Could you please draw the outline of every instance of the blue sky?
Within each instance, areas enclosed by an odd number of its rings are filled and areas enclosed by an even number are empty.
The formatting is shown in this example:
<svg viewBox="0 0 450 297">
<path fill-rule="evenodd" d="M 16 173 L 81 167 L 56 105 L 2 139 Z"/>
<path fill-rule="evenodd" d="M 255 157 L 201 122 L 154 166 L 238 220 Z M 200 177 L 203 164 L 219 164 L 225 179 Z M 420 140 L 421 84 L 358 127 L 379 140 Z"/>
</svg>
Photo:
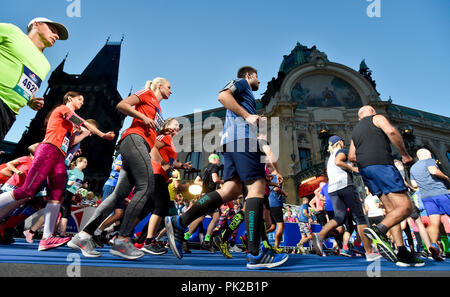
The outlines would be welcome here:
<svg viewBox="0 0 450 297">
<path fill-rule="evenodd" d="M 310 47 L 314 45 L 327 54 L 330 61 L 343 64 L 357 70 L 363 58 L 372 70 L 382 100 L 387 100 L 391 96 L 394 103 L 450 117 L 450 94 L 447 89 L 450 79 L 450 1 L 446 0 L 381 0 L 381 18 L 368 18 L 365 8 L 372 3 L 365 0 L 291 0 L 242 0 L 238 1 L 198 0 L 184 1 L 162 0 L 131 0 L 127 1 L 79 0 L 81 17 L 68 17 L 66 10 L 73 2 L 66 0 L 33 1 L 29 0 L 2 0 L 1 21 L 15 24 L 24 30 L 29 21 L 34 17 L 43 16 L 63 23 L 69 28 L 70 38 L 66 41 L 57 41 L 54 47 L 44 50 L 52 66 L 51 72 L 69 52 L 65 68 L 66 73 L 80 74 L 102 47 L 110 34 L 112 41 L 118 41 L 125 35 L 122 47 L 118 88 L 120 94 L 125 97 L 132 86 L 135 92 L 142 88 L 146 80 L 159 76 L 167 77 L 171 82 L 174 92 L 169 101 L 162 103 L 165 117 L 178 116 L 191 113 L 196 109 L 205 110 L 221 106 L 217 100 L 218 90 L 235 77 L 237 69 L 244 65 L 251 65 L 258 69 L 261 85 L 256 97 L 265 90 L 268 81 L 277 75 L 283 56 L 289 54 L 298 42 Z M 6 137 L 8 141 L 18 141 L 25 127 L 36 113 L 26 107 L 21 110 L 16 122 Z M 41 97 L 48 85 L 44 82 L 37 95 Z M 127 119 L 124 126 L 130 125 Z"/>
</svg>

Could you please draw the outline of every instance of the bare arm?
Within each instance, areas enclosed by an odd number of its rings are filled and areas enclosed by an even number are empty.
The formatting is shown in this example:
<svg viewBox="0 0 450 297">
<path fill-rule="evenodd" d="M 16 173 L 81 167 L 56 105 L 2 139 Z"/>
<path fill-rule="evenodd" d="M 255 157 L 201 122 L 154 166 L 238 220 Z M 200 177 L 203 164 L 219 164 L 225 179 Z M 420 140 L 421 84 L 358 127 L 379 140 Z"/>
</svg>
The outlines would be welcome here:
<svg viewBox="0 0 450 297">
<path fill-rule="evenodd" d="M 409 163 L 414 160 L 413 159 L 408 153 L 406 150 L 402 137 L 396 128 L 392 126 L 386 118 L 382 115 L 375 115 L 373 118 L 373 124 L 377 127 L 383 130 L 383 131 L 388 137 L 392 143 L 397 149 L 400 153 L 402 157 L 402 162 L 405 164 Z"/>
<path fill-rule="evenodd" d="M 86 128 L 82 127 L 81 128 L 81 133 L 75 136 L 72 141 L 70 145 L 71 146 L 73 146 L 79 143 L 85 138 L 93 134 Z"/>
<path fill-rule="evenodd" d="M 91 132 L 102 138 L 107 140 L 111 140 L 115 137 L 115 133 L 111 131 L 106 133 L 104 133 L 98 129 L 97 128 L 97 127 L 88 122 L 85 121 L 83 124 L 84 128 L 85 127 Z"/>
<path fill-rule="evenodd" d="M 356 150 L 353 140 L 352 140 L 349 148 L 348 159 L 350 162 L 355 163 L 357 162 L 356 155 Z"/>
<path fill-rule="evenodd" d="M 251 124 L 256 124 L 259 118 L 259 116 L 257 115 L 253 115 L 249 113 L 240 105 L 239 104 L 234 97 L 231 90 L 226 90 L 221 92 L 220 91 L 218 99 L 219 101 L 226 109 L 231 111 L 237 115 L 243 118 L 248 122 Z"/>
<path fill-rule="evenodd" d="M 416 181 L 411 179 L 410 182 L 411 180 L 411 185 L 416 192 L 418 189 L 418 185 Z"/>
<path fill-rule="evenodd" d="M 443 173 L 440 169 L 435 166 L 430 166 L 426 169 L 428 169 L 429 173 L 438 178 L 445 180 L 450 181 L 448 176 Z"/>
<path fill-rule="evenodd" d="M 24 173 L 18 169 L 17 168 L 17 167 L 20 163 L 20 161 L 18 161 L 18 158 L 7 163 L 6 166 L 9 170 L 16 174 L 21 175 Z"/>
<path fill-rule="evenodd" d="M 132 117 L 135 118 L 142 120 L 147 127 L 152 129 L 156 129 L 156 123 L 151 119 L 150 119 L 142 113 L 138 111 L 134 108 L 133 107 L 141 102 L 138 96 L 137 96 L 133 94 L 120 102 L 116 106 L 119 111 L 124 114 Z"/>
<path fill-rule="evenodd" d="M 213 182 L 217 184 L 223 184 L 224 182 L 224 181 L 220 179 L 217 173 L 212 173 L 211 177 L 212 177 Z"/>
<path fill-rule="evenodd" d="M 336 156 L 335 161 L 335 165 L 336 165 L 345 170 L 352 172 L 359 173 L 359 171 L 357 167 L 353 167 L 349 165 L 345 162 L 347 160 L 347 156 L 343 153 L 340 153 Z"/>
</svg>

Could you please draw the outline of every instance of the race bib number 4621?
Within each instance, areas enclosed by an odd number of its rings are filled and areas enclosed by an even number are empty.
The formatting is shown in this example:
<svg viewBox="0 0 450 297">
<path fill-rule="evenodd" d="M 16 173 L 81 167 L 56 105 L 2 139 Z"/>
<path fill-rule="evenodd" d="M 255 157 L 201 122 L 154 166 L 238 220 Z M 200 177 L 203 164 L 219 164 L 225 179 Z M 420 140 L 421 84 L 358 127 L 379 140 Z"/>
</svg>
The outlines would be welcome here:
<svg viewBox="0 0 450 297">
<path fill-rule="evenodd" d="M 18 83 L 14 88 L 15 91 L 28 101 L 31 100 L 40 88 L 42 80 L 33 72 L 28 68 L 25 66 L 23 66 L 23 72 L 20 78 Z"/>
</svg>

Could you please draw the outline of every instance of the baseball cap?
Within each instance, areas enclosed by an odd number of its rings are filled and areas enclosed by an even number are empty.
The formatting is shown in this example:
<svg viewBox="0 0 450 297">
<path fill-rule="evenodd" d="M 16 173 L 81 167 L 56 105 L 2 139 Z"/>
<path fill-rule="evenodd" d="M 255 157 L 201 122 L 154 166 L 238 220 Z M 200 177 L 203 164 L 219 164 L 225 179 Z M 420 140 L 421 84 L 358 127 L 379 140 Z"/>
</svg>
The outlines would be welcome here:
<svg viewBox="0 0 450 297">
<path fill-rule="evenodd" d="M 59 34 L 59 40 L 67 40 L 69 36 L 68 30 L 67 29 L 63 24 L 55 22 L 47 18 L 42 17 L 38 17 L 33 19 L 28 23 L 28 24 L 27 28 L 35 22 L 44 23 L 49 23 L 53 25 L 57 28 Z"/>
<path fill-rule="evenodd" d="M 339 136 L 335 135 L 333 136 L 331 136 L 328 141 L 330 145 L 334 145 L 335 144 L 339 141 L 342 140 Z"/>
</svg>

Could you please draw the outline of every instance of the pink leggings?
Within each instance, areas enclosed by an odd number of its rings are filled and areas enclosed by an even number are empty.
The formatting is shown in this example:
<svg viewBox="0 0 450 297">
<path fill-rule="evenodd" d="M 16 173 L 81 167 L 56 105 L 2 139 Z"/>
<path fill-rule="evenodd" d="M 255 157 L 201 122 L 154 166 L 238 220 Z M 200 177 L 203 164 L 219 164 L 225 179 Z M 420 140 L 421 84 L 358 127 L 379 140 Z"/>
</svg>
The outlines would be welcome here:
<svg viewBox="0 0 450 297">
<path fill-rule="evenodd" d="M 62 201 L 67 178 L 66 167 L 64 161 L 64 156 L 58 148 L 52 144 L 42 143 L 36 148 L 34 160 L 30 168 L 24 183 L 21 187 L 13 191 L 13 195 L 16 200 L 23 199 L 29 197 L 33 197 L 39 190 L 44 181 L 48 178 L 48 188 L 47 190 L 49 201 Z"/>
</svg>

